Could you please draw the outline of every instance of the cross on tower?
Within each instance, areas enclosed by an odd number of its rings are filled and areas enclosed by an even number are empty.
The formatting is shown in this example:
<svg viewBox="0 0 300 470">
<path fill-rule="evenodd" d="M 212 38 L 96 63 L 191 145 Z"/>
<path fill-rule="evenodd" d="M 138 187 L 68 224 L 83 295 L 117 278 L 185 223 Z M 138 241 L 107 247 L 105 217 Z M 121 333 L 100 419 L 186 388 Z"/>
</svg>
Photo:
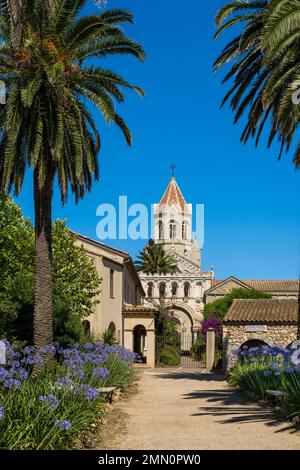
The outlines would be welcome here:
<svg viewBox="0 0 300 470">
<path fill-rule="evenodd" d="M 176 166 L 173 162 L 170 167 L 172 171 L 172 175 L 174 178 L 174 172 L 176 168 Z"/>
</svg>

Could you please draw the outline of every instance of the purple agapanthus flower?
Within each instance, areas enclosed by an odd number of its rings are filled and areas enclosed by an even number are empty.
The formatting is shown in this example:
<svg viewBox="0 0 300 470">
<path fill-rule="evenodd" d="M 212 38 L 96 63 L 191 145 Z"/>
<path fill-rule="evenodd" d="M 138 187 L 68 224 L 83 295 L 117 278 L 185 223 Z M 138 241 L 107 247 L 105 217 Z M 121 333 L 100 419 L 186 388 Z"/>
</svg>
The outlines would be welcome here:
<svg viewBox="0 0 300 470">
<path fill-rule="evenodd" d="M 59 404 L 59 400 L 55 395 L 51 394 L 47 396 L 45 396 L 43 395 L 39 397 L 39 399 L 42 403 L 43 402 L 49 406 L 50 408 L 55 409 L 57 408 Z"/>
<path fill-rule="evenodd" d="M 66 377 L 64 378 L 58 379 L 56 383 L 58 385 L 65 386 L 63 387 L 69 388 L 67 387 L 72 387 L 73 383 L 73 382 L 70 378 Z"/>
<path fill-rule="evenodd" d="M 106 369 L 102 367 L 96 367 L 95 369 L 94 367 L 92 374 L 93 378 L 100 379 L 98 380 L 103 380 L 107 379 L 109 375 L 109 371 Z"/>
<path fill-rule="evenodd" d="M 55 356 L 57 351 L 56 345 L 52 344 L 50 344 L 48 345 L 42 346 L 40 349 L 40 353 L 42 354 L 46 354 L 51 356 Z"/>
<path fill-rule="evenodd" d="M 9 377 L 4 381 L 3 386 L 4 388 L 11 389 L 18 389 L 20 388 L 21 384 L 20 380 L 12 378 L 13 377 Z"/>
<path fill-rule="evenodd" d="M 68 431 L 70 430 L 72 426 L 70 422 L 71 421 L 65 420 L 61 420 L 55 419 L 54 424 L 60 428 L 60 430 L 64 431 Z"/>
<path fill-rule="evenodd" d="M 94 388 L 87 384 L 83 384 L 76 388 L 75 391 L 76 394 L 84 396 L 87 400 L 94 400 L 98 398 L 100 393 L 99 392 L 98 390 Z"/>
<path fill-rule="evenodd" d="M 4 407 L 1 405 L 0 406 L 0 420 L 4 419 L 5 415 Z"/>
</svg>

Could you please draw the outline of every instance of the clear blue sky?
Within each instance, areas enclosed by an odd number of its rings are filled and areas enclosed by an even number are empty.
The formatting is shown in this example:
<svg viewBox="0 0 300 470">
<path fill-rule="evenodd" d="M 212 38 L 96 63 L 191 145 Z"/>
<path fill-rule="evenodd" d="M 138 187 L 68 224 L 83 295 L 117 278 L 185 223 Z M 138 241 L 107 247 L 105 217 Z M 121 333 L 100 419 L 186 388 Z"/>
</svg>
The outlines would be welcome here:
<svg viewBox="0 0 300 470">
<path fill-rule="evenodd" d="M 132 93 L 127 93 L 126 102 L 119 108 L 134 133 L 134 146 L 128 150 L 118 130 L 107 128 L 97 114 L 97 121 L 102 135 L 103 145 L 100 157 L 101 179 L 76 207 L 71 196 L 66 206 L 62 209 L 58 193 L 54 197 L 53 216 L 68 220 L 69 227 L 90 237 L 96 238 L 96 207 L 102 203 L 117 203 L 119 195 L 127 195 L 129 204 L 140 203 L 150 204 L 159 201 L 170 179 L 170 165 L 173 161 L 177 165 L 176 178 L 188 202 L 205 204 L 205 240 L 202 268 L 208 270 L 213 263 L 218 278 L 234 275 L 242 279 L 290 279 L 299 277 L 300 206 L 299 189 L 300 173 L 295 171 L 291 162 L 291 155 L 284 156 L 281 162 L 277 161 L 277 146 L 269 152 L 263 144 L 256 150 L 251 142 L 246 148 L 239 141 L 242 126 L 233 126 L 230 109 L 219 110 L 220 101 L 227 88 L 221 85 L 222 72 L 213 76 L 212 63 L 230 35 L 225 36 L 218 42 L 213 41 L 214 15 L 225 0 L 204 1 L 194 0 L 162 0 L 109 0 L 110 8 L 124 7 L 131 10 L 136 15 L 136 25 L 127 27 L 127 32 L 144 45 L 148 57 L 144 65 L 131 58 L 117 57 L 105 63 L 122 74 L 130 81 L 143 87 L 147 93 L 145 100 Z M 33 217 L 32 176 L 29 172 L 18 200 L 26 216 Z M 109 243 L 130 252 L 133 258 L 144 245 L 144 241 L 117 240 Z"/>
</svg>

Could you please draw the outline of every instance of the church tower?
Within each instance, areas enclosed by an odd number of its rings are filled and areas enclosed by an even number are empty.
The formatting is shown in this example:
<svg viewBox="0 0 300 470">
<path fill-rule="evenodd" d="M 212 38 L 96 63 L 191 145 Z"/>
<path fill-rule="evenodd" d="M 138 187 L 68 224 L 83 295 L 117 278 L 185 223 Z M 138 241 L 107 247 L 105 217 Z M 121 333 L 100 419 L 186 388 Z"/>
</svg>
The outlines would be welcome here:
<svg viewBox="0 0 300 470">
<path fill-rule="evenodd" d="M 201 256 L 201 251 L 198 243 L 192 236 L 192 204 L 187 203 L 175 179 L 173 174 L 171 180 L 159 204 L 154 204 L 154 213 L 155 243 L 162 245 L 166 251 L 169 251 L 184 257 L 190 260 L 200 268 Z"/>
</svg>

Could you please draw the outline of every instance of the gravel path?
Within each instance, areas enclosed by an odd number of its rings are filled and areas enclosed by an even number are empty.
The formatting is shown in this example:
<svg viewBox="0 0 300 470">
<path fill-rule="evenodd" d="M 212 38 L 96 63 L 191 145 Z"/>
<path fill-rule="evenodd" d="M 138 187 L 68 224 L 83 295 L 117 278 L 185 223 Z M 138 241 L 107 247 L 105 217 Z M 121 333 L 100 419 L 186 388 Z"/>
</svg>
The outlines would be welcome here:
<svg viewBox="0 0 300 470">
<path fill-rule="evenodd" d="M 278 422 L 271 410 L 250 401 L 240 394 L 230 389 L 221 376 L 177 369 L 167 370 L 143 370 L 140 382 L 140 392 L 129 401 L 118 404 L 118 408 L 129 415 L 127 421 L 127 431 L 122 433 L 119 442 L 114 444 L 114 449 L 129 450 L 176 450 L 187 449 L 191 450 L 228 449 L 233 450 L 252 449 L 259 450 L 280 449 L 293 450 L 300 449 L 300 432 L 295 433 L 288 423 Z"/>
</svg>

